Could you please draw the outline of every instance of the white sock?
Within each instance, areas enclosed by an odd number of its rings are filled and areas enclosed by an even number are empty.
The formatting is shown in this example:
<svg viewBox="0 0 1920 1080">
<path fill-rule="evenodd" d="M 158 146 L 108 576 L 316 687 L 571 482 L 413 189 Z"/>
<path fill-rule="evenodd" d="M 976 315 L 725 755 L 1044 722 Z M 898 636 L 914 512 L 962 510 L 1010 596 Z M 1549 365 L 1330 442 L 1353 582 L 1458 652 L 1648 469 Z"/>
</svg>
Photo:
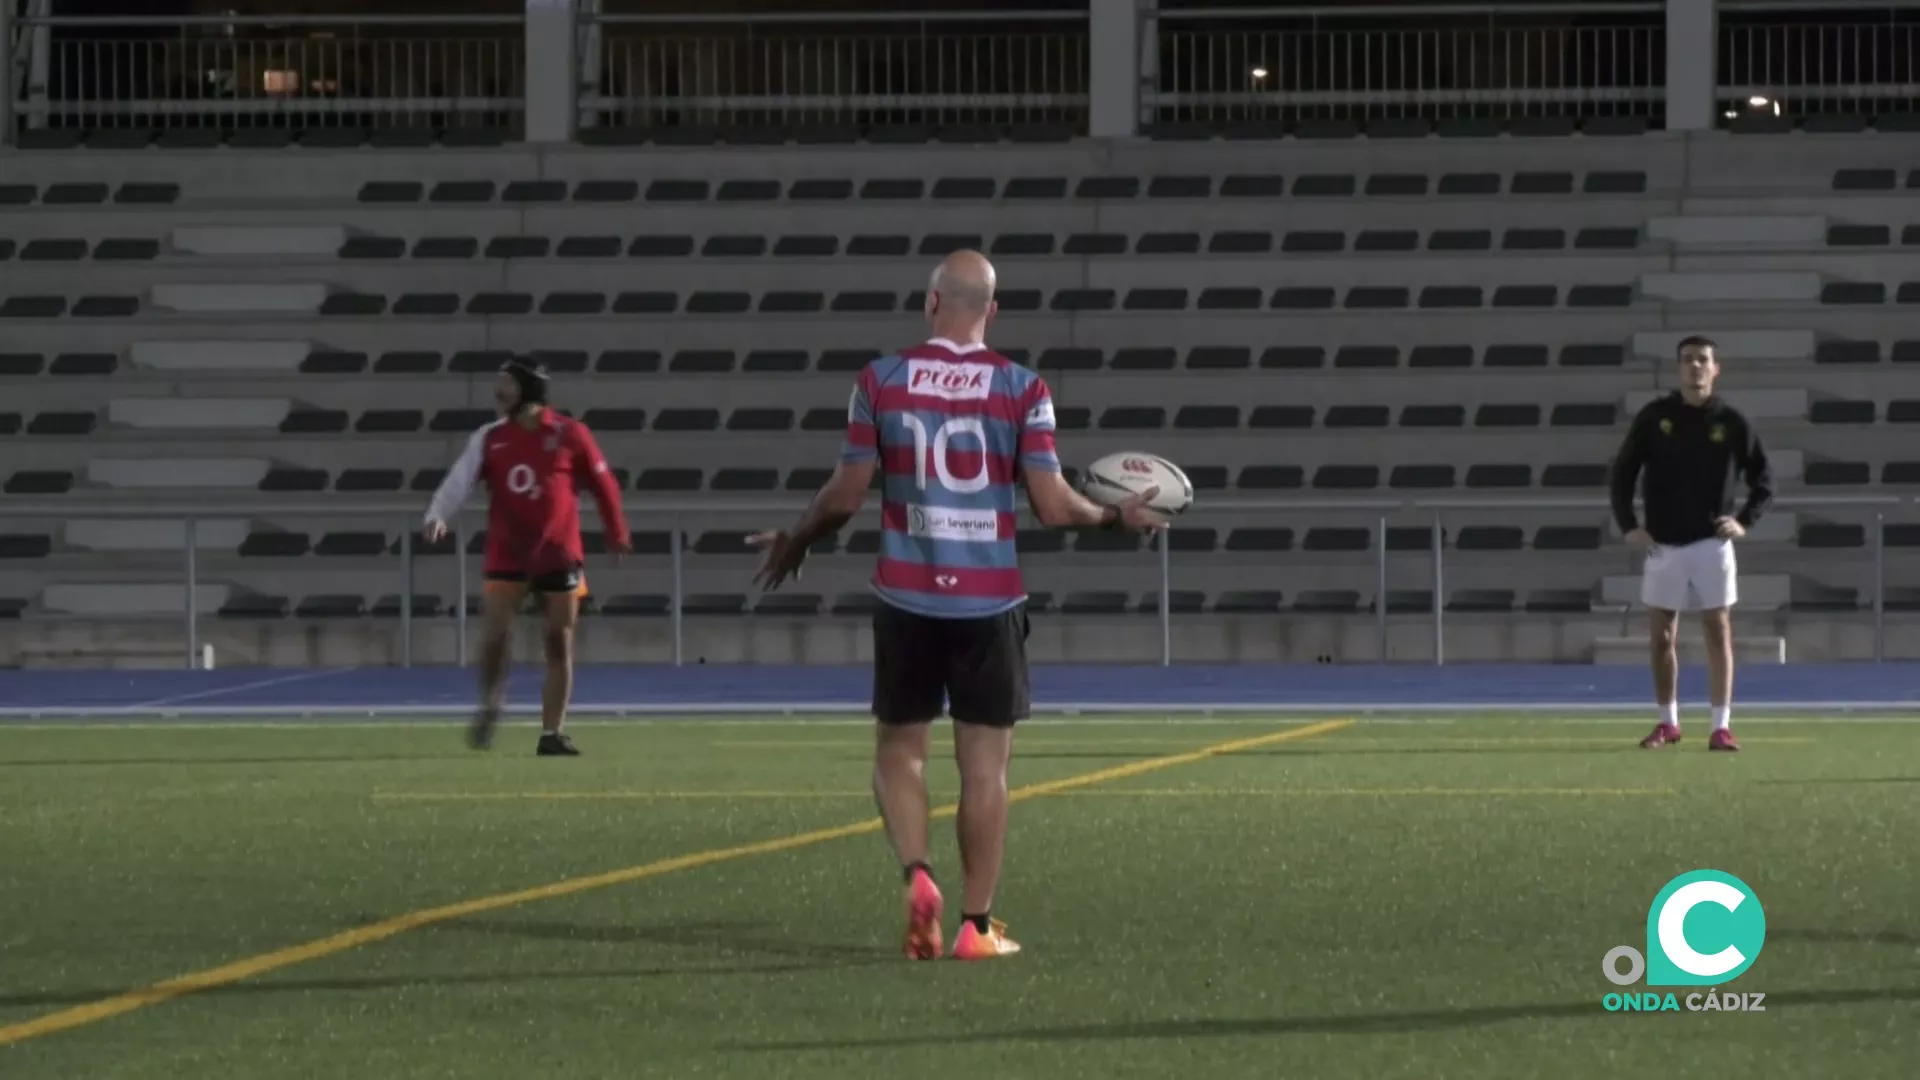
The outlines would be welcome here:
<svg viewBox="0 0 1920 1080">
<path fill-rule="evenodd" d="M 1677 701 L 1660 704 L 1660 723 L 1664 725 L 1678 727 L 1679 717 Z"/>
<path fill-rule="evenodd" d="M 1713 730 L 1727 730 L 1730 725 L 1730 706 L 1713 706 L 1712 711 L 1712 724 Z"/>
</svg>

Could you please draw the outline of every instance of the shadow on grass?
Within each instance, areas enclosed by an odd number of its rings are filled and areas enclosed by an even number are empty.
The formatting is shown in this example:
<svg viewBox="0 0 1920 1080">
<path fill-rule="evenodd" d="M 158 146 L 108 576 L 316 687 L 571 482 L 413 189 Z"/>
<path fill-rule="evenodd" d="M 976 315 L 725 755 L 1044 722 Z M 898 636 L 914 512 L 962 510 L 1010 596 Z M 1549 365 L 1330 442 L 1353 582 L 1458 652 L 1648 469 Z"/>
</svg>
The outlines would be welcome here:
<svg viewBox="0 0 1920 1080">
<path fill-rule="evenodd" d="M 1768 927 L 1766 937 L 1769 942 L 1792 941 L 1826 944 L 1866 944 L 1904 946 L 1920 948 L 1920 934 L 1910 932 L 1886 930 L 1875 931 L 1869 930 L 1854 931 L 1809 929 L 1785 927 Z"/>
<path fill-rule="evenodd" d="M 331 754 L 243 757 L 183 757 L 59 759 L 38 759 L 15 761 L 0 761 L 0 769 L 11 769 L 45 767 L 80 767 L 173 766 L 188 767 L 350 763 L 357 764 L 400 762 L 429 762 L 473 758 L 472 754 L 446 753 L 442 754 L 407 755 Z"/>
<path fill-rule="evenodd" d="M 893 961 L 897 953 L 877 946 L 803 940 L 779 934 L 769 924 L 740 921 L 685 922 L 660 925 L 609 925 L 546 921 L 469 919 L 452 921 L 436 928 L 443 933 L 465 932 L 557 942 L 575 942 L 618 945 L 651 945 L 699 949 L 718 954 L 749 953 L 817 961 L 816 967 L 845 966 Z"/>
<path fill-rule="evenodd" d="M 1029 1041 L 1059 1042 L 1273 1036 L 1295 1034 L 1371 1035 L 1436 1031 L 1508 1022 L 1592 1018 L 1606 1016 L 1597 991 L 1593 999 L 1576 1003 L 1482 1007 L 1337 1016 L 1172 1020 L 1019 1028 L 967 1034 L 903 1036 L 885 1038 L 732 1044 L 724 1049 L 782 1052 L 809 1050 L 851 1050 L 948 1046 Z M 1903 988 L 1769 993 L 1764 1003 L 1770 1007 L 1826 1006 L 1920 1001 L 1920 988 Z"/>
<path fill-rule="evenodd" d="M 1759 783 L 1770 785 L 1830 785 L 1843 786 L 1861 784 L 1920 784 L 1920 776 L 1899 776 L 1895 777 L 1856 777 L 1834 778 L 1780 779 L 1763 780 Z"/>
<path fill-rule="evenodd" d="M 205 995 L 242 997 L 294 993 L 358 992 L 427 987 L 500 986 L 551 982 L 711 976 L 760 976 L 817 971 L 822 966 L 816 963 L 770 963 L 667 966 L 600 970 L 554 970 L 428 974 L 402 974 L 382 976 L 258 981 L 218 986 L 195 992 L 193 996 Z M 127 992 L 125 988 L 47 993 L 0 994 L 0 1008 L 58 1008 L 84 1005 Z"/>
<path fill-rule="evenodd" d="M 553 942 L 684 947 L 703 950 L 712 960 L 601 970 L 580 969 L 417 974 L 305 979 L 268 979 L 215 986 L 196 993 L 237 996 L 316 992 L 355 992 L 414 988 L 534 984 L 546 982 L 716 976 L 756 976 L 806 973 L 900 962 L 895 951 L 878 947 L 791 939 L 772 933 L 767 925 L 742 922 L 703 922 L 642 926 L 598 926 L 557 922 L 521 922 L 506 920 L 462 920 L 432 928 L 442 932 L 464 931 Z M 0 1008 L 55 1008 L 82 1005 L 128 992 L 129 987 L 59 992 L 0 994 Z"/>
</svg>

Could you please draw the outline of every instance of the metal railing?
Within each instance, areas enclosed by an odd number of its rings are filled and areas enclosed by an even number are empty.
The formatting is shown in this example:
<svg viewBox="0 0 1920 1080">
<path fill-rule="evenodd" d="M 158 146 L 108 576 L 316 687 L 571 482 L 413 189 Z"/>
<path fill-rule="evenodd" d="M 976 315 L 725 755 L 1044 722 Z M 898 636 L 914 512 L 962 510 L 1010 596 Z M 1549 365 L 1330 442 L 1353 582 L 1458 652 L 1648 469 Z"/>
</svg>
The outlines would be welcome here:
<svg viewBox="0 0 1920 1080">
<path fill-rule="evenodd" d="M 1039 7 L 1010 11 L 640 15 L 581 13 L 571 57 L 561 48 L 531 76 L 557 101 L 578 99 L 580 124 L 713 130 L 803 125 L 1085 126 L 1096 64 L 1138 76 L 1103 82 L 1117 93 L 1138 84 L 1144 117 L 1172 122 L 1663 116 L 1667 94 L 1665 5 L 1657 0 L 1602 0 L 1505 5 L 1363 3 L 1141 11 L 1138 55 L 1095 57 L 1088 9 Z M 10 78 L 0 78 L 0 125 L 34 128 L 522 127 L 529 87 L 527 22 L 522 15 L 190 16 L 54 16 L 45 0 L 34 0 L 21 15 L 10 2 L 0 18 Z M 1920 37 L 1915 0 L 1843 1 L 1818 6 L 1762 0 L 1721 0 L 1716 90 L 1722 111 L 1874 114 L 1920 111 Z"/>
<path fill-rule="evenodd" d="M 1897 20 L 1898 6 L 1884 3 L 1872 5 L 1838 4 L 1840 8 L 1867 8 L 1850 12 L 1846 23 L 1808 23 L 1792 21 L 1806 9 L 1777 13 L 1775 4 L 1728 4 L 1720 23 L 1718 96 L 1726 119 L 1757 111 L 1790 116 L 1920 113 L 1920 24 Z M 1904 5 L 1909 18 L 1920 12 L 1914 5 Z"/>
<path fill-rule="evenodd" d="M 1143 103 L 1160 122 L 1183 122 L 1494 118 L 1555 116 L 1658 115 L 1664 106 L 1665 40 L 1662 3 L 1525 4 L 1492 9 L 1482 5 L 1400 6 L 1362 4 L 1248 9 L 1163 9 L 1150 16 L 1158 26 Z"/>
<path fill-rule="evenodd" d="M 1291 500 L 1208 498 L 1196 506 L 1203 513 L 1314 515 L 1317 522 L 1334 515 L 1367 527 L 1374 601 L 1349 613 L 1357 618 L 1370 613 L 1375 623 L 1380 663 L 1389 660 L 1389 616 L 1411 614 L 1391 605 L 1390 570 L 1424 561 L 1427 583 L 1424 613 L 1431 623 L 1433 664 L 1445 664 L 1450 550 L 1448 532 L 1461 515 L 1477 511 L 1590 513 L 1595 523 L 1609 516 L 1605 498 L 1535 498 L 1515 499 L 1460 498 Z M 135 520 L 184 522 L 183 549 L 176 557 L 184 593 L 182 649 L 187 667 L 199 665 L 201 652 L 199 589 L 205 583 L 197 532 L 200 522 L 240 519 L 319 519 L 334 522 L 381 517 L 397 529 L 393 583 L 400 631 L 400 664 L 412 667 L 420 552 L 416 545 L 421 509 L 417 502 L 348 502 L 336 499 L 128 504 L 75 502 L 64 498 L 20 497 L 0 502 L 0 520 Z M 630 507 L 633 517 L 644 513 L 651 527 L 671 529 L 663 565 L 645 564 L 668 574 L 670 590 L 664 616 L 670 621 L 673 663 L 683 661 L 689 519 L 745 520 L 756 528 L 784 522 L 805 508 L 801 502 L 773 500 L 648 502 Z M 1887 517 L 1920 499 L 1890 495 L 1787 496 L 1775 502 L 1780 509 L 1872 512 L 1871 527 L 1864 526 L 1873 584 L 1866 606 L 1854 610 L 1872 613 L 1875 661 L 1885 656 L 1886 540 Z M 471 507 L 455 524 L 450 557 L 454 603 L 448 613 L 454 623 L 458 661 L 465 665 L 469 652 L 469 604 L 475 522 L 484 511 Z M 1130 595 L 1156 594 L 1162 665 L 1173 664 L 1175 622 L 1184 616 L 1172 610 L 1173 575 L 1189 564 L 1163 540 L 1151 546 L 1154 580 L 1126 590 Z M 150 582 L 164 571 L 156 564 L 129 556 L 113 566 L 114 579 Z M 1426 550 L 1417 557 L 1391 535 L 1412 520 L 1427 534 Z M 1295 550 L 1247 552 L 1245 558 L 1293 559 Z M 267 560 L 247 559 L 249 570 L 271 565 Z M 597 517 L 590 504 L 582 508 L 587 519 Z M 879 507 L 870 502 L 863 515 L 874 515 Z M 1339 584 L 1360 584 L 1358 573 Z M 1511 582 L 1504 570 L 1491 580 Z M 1622 547 L 1623 571 L 1632 564 Z M 744 572 L 737 590 L 749 589 Z M 849 553 L 835 558 L 871 560 Z M 1511 619 L 1536 617 L 1513 611 Z M 1472 567 L 1485 580 L 1484 567 Z"/>
<path fill-rule="evenodd" d="M 590 18 L 601 48 L 583 61 L 598 68 L 586 73 L 592 89 L 581 101 L 587 123 L 635 127 L 718 127 L 792 125 L 1083 123 L 1089 103 L 1087 11 L 1037 9 L 1028 11 L 676 16 L 604 15 Z"/>
<path fill-rule="evenodd" d="M 523 18 L 516 16 L 27 16 L 12 19 L 13 31 L 27 58 L 24 84 L 12 95 L 11 112 L 25 127 L 146 129 L 282 127 L 518 127 L 525 99 Z"/>
</svg>

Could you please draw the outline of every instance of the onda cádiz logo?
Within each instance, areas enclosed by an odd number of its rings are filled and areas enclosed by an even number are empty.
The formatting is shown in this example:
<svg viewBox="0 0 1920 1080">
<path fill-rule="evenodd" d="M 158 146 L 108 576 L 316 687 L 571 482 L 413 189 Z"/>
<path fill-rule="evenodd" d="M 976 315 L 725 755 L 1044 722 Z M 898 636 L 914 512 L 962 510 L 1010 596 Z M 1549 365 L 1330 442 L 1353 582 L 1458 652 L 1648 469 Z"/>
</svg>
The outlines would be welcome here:
<svg viewBox="0 0 1920 1080">
<path fill-rule="evenodd" d="M 1674 992 L 1653 990 L 1606 993 L 1601 1004 L 1609 1012 L 1693 1011 L 1734 1011 L 1765 1012 L 1765 994 L 1722 992 L 1718 987 L 1742 975 L 1756 961 L 1766 937 L 1764 909 L 1752 889 L 1739 879 L 1721 871 L 1704 869 L 1688 872 L 1669 881 L 1656 895 L 1647 915 L 1646 955 L 1628 945 L 1617 946 L 1605 955 L 1602 968 L 1608 980 L 1619 987 L 1632 987 L 1645 975 L 1649 987 L 1706 987 L 1680 997 Z"/>
</svg>

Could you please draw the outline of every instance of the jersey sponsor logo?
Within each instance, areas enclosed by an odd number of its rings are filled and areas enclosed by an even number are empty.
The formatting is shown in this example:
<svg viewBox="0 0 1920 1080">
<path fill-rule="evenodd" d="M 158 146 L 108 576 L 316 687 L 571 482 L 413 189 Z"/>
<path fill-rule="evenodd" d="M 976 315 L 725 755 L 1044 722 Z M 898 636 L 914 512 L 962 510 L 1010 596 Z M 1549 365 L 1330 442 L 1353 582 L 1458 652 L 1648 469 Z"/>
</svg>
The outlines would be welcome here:
<svg viewBox="0 0 1920 1080">
<path fill-rule="evenodd" d="M 950 401 L 985 400 L 990 396 L 993 366 L 925 359 L 912 359 L 908 366 L 908 392 L 912 395 L 938 398 Z"/>
<path fill-rule="evenodd" d="M 1662 418 L 1659 423 L 1659 430 L 1664 435 L 1671 435 L 1673 431 L 1673 424 L 1671 419 L 1666 418 Z"/>
<path fill-rule="evenodd" d="M 525 463 L 514 465 L 507 474 L 507 487 L 511 493 L 536 499 L 540 498 L 540 484 L 533 468 Z"/>
<path fill-rule="evenodd" d="M 999 514 L 992 509 L 960 509 L 916 506 L 908 506 L 908 532 L 912 537 L 941 541 L 976 542 L 996 542 L 999 538 Z"/>
<path fill-rule="evenodd" d="M 1709 434 L 1709 441 L 1717 444 L 1725 442 L 1726 432 L 1724 426 L 1716 424 L 1711 427 Z"/>
<path fill-rule="evenodd" d="M 1056 426 L 1054 407 L 1050 398 L 1041 401 L 1036 404 L 1028 411 L 1025 421 L 1025 426 L 1029 428 L 1047 428 Z"/>
<path fill-rule="evenodd" d="M 940 589 L 949 590 L 956 588 L 959 584 L 959 579 L 956 575 L 948 574 L 943 574 L 935 577 L 934 582 Z"/>
</svg>

